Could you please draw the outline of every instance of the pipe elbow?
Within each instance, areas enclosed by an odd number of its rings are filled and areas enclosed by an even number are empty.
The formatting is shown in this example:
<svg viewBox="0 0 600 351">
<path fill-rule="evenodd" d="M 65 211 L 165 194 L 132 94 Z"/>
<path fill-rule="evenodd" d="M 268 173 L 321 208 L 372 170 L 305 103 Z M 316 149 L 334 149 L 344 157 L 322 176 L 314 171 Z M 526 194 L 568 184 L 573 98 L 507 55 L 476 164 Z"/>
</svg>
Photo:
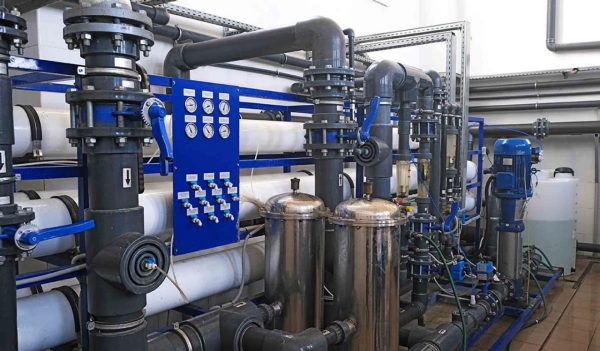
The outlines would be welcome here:
<svg viewBox="0 0 600 351">
<path fill-rule="evenodd" d="M 441 88 L 442 86 L 442 82 L 440 74 L 436 71 L 432 70 L 426 72 L 427 76 L 429 76 L 432 82 L 434 88 Z"/>
<path fill-rule="evenodd" d="M 296 39 L 305 47 L 313 52 L 313 62 L 316 67 L 323 67 L 329 65 L 334 68 L 342 67 L 346 66 L 346 49 L 345 36 L 339 25 L 331 19 L 324 17 L 319 17 L 296 23 Z"/>
<path fill-rule="evenodd" d="M 374 96 L 379 96 L 383 98 L 392 98 L 396 89 L 402 87 L 406 79 L 406 71 L 403 66 L 393 61 L 387 60 L 383 60 L 370 66 L 365 73 L 364 81 L 365 93 L 365 97 L 370 98 Z"/>
<path fill-rule="evenodd" d="M 163 75 L 168 77 L 179 78 L 189 78 L 189 71 L 194 68 L 186 64 L 183 58 L 183 53 L 184 45 L 177 45 L 171 49 L 166 56 L 163 65 Z"/>
</svg>

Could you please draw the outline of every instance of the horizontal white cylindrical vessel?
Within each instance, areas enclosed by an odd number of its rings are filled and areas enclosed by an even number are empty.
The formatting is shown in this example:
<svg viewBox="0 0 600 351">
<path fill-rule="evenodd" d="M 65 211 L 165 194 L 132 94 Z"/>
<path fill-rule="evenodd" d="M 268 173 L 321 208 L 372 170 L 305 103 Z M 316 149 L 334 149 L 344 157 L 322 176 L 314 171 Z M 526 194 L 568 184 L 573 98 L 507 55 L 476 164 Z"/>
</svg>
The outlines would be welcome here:
<svg viewBox="0 0 600 351">
<path fill-rule="evenodd" d="M 19 298 L 17 302 L 19 351 L 37 351 L 57 346 L 75 339 L 76 335 L 72 308 L 63 294 L 55 291 Z M 194 301 L 218 294 L 239 287 L 242 281 L 242 249 L 239 245 L 234 248 L 222 251 L 175 262 L 169 273 L 173 277 L 173 268 L 177 277 L 178 284 L 190 300 Z M 186 304 L 178 291 L 169 280 L 165 279 L 157 289 L 147 295 L 146 315 L 152 315 Z M 245 282 L 251 282 L 262 279 L 264 272 L 264 242 L 258 237 L 255 243 L 248 244 L 244 258 L 245 262 Z"/>
<path fill-rule="evenodd" d="M 257 204 L 263 203 L 272 196 L 290 191 L 290 178 L 295 177 L 300 179 L 300 191 L 309 194 L 315 194 L 315 177 L 302 172 L 285 173 L 265 174 L 240 177 L 240 192 L 241 198 L 239 216 L 240 220 L 247 220 L 254 219 L 259 217 Z M 140 205 L 144 207 L 144 222 L 145 234 L 154 236 L 172 230 L 173 224 L 172 210 L 173 204 L 172 185 L 169 181 L 162 183 L 150 183 L 144 193 L 139 196 Z M 53 196 L 62 195 L 68 195 L 77 202 L 77 190 L 54 191 L 39 191 L 38 193 L 43 200 L 30 200 L 22 193 L 15 193 L 15 202 L 24 207 L 32 207 L 36 213 L 36 219 L 32 222 L 41 229 L 72 223 L 64 203 L 57 199 L 49 199 Z M 33 257 L 38 257 L 63 252 L 75 246 L 73 235 L 52 240 L 40 243 L 33 253 Z M 410 189 L 415 191 L 417 184 L 416 166 L 411 164 Z M 344 190 L 344 199 L 349 199 L 351 192 L 350 185 L 345 176 L 343 180 Z M 471 210 L 474 206 L 474 198 L 468 194 L 466 206 L 467 210 Z M 467 175 L 470 176 L 475 174 L 475 164 L 469 161 Z M 354 167 L 344 170 L 356 184 Z M 392 189 L 396 189 L 395 167 L 393 168 L 394 175 L 390 180 Z"/>
<path fill-rule="evenodd" d="M 305 137 L 305 131 L 301 122 L 290 122 L 240 119 L 240 154 L 250 155 L 258 153 L 262 154 L 304 151 Z M 76 158 L 76 149 L 69 144 L 65 134 L 66 129 L 70 127 L 70 114 L 68 110 L 35 107 L 40 119 L 43 137 L 42 142 L 42 150 L 45 158 Z M 14 106 L 15 142 L 13 149 L 13 157 L 22 157 L 32 151 L 31 131 L 29 121 L 25 112 L 20 106 Z M 145 156 L 151 156 L 157 151 L 156 146 L 144 149 Z M 167 116 L 166 123 L 170 138 L 172 139 L 171 122 L 171 116 Z M 393 147 L 398 148 L 398 137 L 397 130 L 395 127 Z M 410 148 L 414 149 L 418 148 L 418 143 L 411 141 Z"/>
</svg>

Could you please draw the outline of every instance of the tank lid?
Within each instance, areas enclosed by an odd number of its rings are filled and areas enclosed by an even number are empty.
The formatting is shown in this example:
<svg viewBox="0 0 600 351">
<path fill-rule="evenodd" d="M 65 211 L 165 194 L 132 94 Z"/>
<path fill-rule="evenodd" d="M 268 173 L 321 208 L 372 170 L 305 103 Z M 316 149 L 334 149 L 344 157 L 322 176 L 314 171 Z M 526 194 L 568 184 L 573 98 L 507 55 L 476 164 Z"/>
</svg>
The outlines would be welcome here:
<svg viewBox="0 0 600 351">
<path fill-rule="evenodd" d="M 375 198 L 375 199 L 360 198 L 358 199 L 352 199 L 342 202 L 336 208 L 333 217 L 330 219 L 332 223 L 345 225 L 345 224 L 380 227 L 381 226 L 391 226 L 400 225 L 406 223 L 406 216 L 402 213 L 397 205 L 389 201 Z"/>
<path fill-rule="evenodd" d="M 318 197 L 308 194 L 302 193 L 297 191 L 299 187 L 299 179 L 294 177 L 291 181 L 292 192 L 276 195 L 267 200 L 260 212 L 262 217 L 271 218 L 306 219 L 311 219 L 326 216 L 327 210 L 323 201 Z"/>
</svg>

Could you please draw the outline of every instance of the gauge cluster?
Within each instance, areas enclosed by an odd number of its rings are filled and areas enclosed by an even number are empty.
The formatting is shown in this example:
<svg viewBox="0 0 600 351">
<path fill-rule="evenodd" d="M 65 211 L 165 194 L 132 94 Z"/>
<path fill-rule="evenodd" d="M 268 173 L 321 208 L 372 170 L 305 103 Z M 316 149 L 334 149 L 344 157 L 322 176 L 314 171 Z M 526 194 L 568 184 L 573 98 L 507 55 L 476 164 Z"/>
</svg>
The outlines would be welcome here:
<svg viewBox="0 0 600 351">
<path fill-rule="evenodd" d="M 239 211 L 239 97 L 236 87 L 209 83 L 177 80 L 172 92 L 173 120 L 173 145 L 174 151 L 173 180 L 174 202 L 173 206 L 174 236 L 174 254 L 179 255 L 232 243 L 237 241 L 237 218 Z"/>
</svg>

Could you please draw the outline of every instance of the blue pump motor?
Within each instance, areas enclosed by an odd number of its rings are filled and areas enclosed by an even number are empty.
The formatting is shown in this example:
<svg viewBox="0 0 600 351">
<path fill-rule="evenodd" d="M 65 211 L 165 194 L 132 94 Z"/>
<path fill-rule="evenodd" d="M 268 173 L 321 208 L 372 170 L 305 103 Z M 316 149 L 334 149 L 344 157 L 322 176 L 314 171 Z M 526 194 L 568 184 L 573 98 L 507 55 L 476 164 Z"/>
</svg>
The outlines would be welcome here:
<svg viewBox="0 0 600 351">
<path fill-rule="evenodd" d="M 531 181 L 531 174 L 532 164 L 537 162 L 540 158 L 541 152 L 539 147 L 532 147 L 529 140 L 521 138 L 513 138 L 509 139 L 499 139 L 495 142 L 494 149 L 494 157 L 493 172 L 496 176 L 495 187 L 495 195 L 500 198 L 509 199 L 525 199 L 533 195 L 533 191 Z"/>
</svg>

